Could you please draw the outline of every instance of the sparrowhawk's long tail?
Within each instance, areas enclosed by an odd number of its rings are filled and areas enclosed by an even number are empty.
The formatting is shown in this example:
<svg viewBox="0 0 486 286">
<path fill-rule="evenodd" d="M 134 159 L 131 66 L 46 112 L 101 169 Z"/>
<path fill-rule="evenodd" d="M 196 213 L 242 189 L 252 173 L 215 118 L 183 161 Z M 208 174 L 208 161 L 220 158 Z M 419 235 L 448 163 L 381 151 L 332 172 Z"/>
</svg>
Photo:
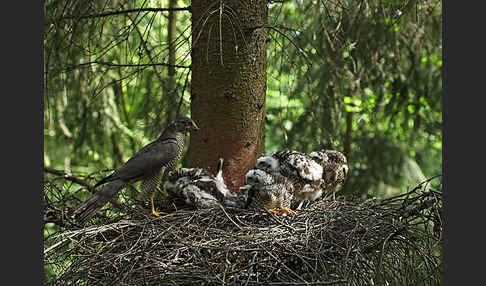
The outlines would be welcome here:
<svg viewBox="0 0 486 286">
<path fill-rule="evenodd" d="M 94 188 L 96 188 L 101 185 L 111 180 L 111 181 L 115 179 L 113 174 L 110 175 L 106 177 L 105 177 L 98 182 L 94 185 Z"/>
<path fill-rule="evenodd" d="M 121 180 L 115 180 L 104 186 L 102 190 L 96 192 L 86 201 L 80 204 L 73 209 L 73 213 L 75 213 L 75 218 L 77 222 L 83 224 L 97 213 L 113 196 L 125 186 L 125 182 Z"/>
</svg>

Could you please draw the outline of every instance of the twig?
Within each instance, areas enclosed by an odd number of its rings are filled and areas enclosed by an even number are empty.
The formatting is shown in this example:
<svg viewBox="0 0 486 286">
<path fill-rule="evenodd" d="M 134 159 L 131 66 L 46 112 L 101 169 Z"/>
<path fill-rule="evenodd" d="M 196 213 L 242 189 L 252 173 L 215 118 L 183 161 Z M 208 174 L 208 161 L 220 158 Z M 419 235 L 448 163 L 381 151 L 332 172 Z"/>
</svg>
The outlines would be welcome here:
<svg viewBox="0 0 486 286">
<path fill-rule="evenodd" d="M 303 56 L 309 67 L 312 67 L 312 63 L 308 58 L 307 54 L 305 52 L 300 46 L 296 44 L 294 40 L 287 35 L 281 31 L 280 31 L 278 27 L 266 25 L 261 25 L 259 26 L 250 27 L 248 28 L 251 32 L 252 31 L 259 29 L 270 29 L 275 31 L 287 39 L 297 50 Z M 288 28 L 282 27 L 283 28 L 287 29 Z"/>
<path fill-rule="evenodd" d="M 79 19 L 94 18 L 110 16 L 124 14 L 132 13 L 147 12 L 157 12 L 178 11 L 187 11 L 191 12 L 191 6 L 186 6 L 188 7 L 168 8 L 139 8 L 123 10 L 107 12 L 98 14 L 84 15 L 74 15 L 64 16 L 59 19 Z"/>
<path fill-rule="evenodd" d="M 54 244 L 48 248 L 44 250 L 44 255 L 45 255 L 54 249 L 68 241 L 73 239 L 76 236 L 80 234 L 89 234 L 89 235 L 102 233 L 111 230 L 118 230 L 126 227 L 135 225 L 135 223 L 130 221 L 122 221 L 111 224 L 102 226 L 97 226 L 68 232 L 66 233 L 61 234 L 63 235 L 67 235 L 67 237 Z"/>
<path fill-rule="evenodd" d="M 241 230 L 243 229 L 232 219 L 230 217 L 225 210 L 224 207 L 219 204 L 218 205 L 223 211 L 227 218 L 236 226 Z"/>
<path fill-rule="evenodd" d="M 92 65 L 94 64 L 107 66 L 112 67 L 139 67 L 160 66 L 171 66 L 177 68 L 191 69 L 191 66 L 179 65 L 172 65 L 165 63 L 157 63 L 137 64 L 116 64 L 108 62 L 98 61 L 91 61 L 89 62 L 84 63 L 77 65 L 67 67 L 65 71 L 70 71 L 85 66 Z"/>
<path fill-rule="evenodd" d="M 61 176 L 66 179 L 73 182 L 83 186 L 90 190 L 92 193 L 95 190 L 92 185 L 85 181 L 77 177 L 76 177 L 69 173 L 67 173 L 63 171 L 53 169 L 48 167 L 44 167 L 44 172 Z"/>
</svg>

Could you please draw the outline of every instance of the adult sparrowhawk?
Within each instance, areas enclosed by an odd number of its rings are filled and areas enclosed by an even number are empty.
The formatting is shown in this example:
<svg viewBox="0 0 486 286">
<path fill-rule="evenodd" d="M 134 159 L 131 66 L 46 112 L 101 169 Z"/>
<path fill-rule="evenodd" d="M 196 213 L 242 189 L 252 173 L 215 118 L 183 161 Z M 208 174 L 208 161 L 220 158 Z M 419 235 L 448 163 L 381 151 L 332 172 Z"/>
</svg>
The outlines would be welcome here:
<svg viewBox="0 0 486 286">
<path fill-rule="evenodd" d="M 96 192 L 87 200 L 74 208 L 75 217 L 78 222 L 83 223 L 92 217 L 119 191 L 128 184 L 143 180 L 141 184 L 141 191 L 150 197 L 151 206 L 153 215 L 157 216 L 163 213 L 155 211 L 153 199 L 156 190 L 160 191 L 162 195 L 166 196 L 159 188 L 165 170 L 174 166 L 182 154 L 184 143 L 184 137 L 188 132 L 195 131 L 199 129 L 193 120 L 186 117 L 179 117 L 169 125 L 159 138 L 145 146 L 133 155 L 125 164 L 118 168 L 110 175 L 100 180 L 94 187 L 107 183 L 100 191 Z"/>
</svg>

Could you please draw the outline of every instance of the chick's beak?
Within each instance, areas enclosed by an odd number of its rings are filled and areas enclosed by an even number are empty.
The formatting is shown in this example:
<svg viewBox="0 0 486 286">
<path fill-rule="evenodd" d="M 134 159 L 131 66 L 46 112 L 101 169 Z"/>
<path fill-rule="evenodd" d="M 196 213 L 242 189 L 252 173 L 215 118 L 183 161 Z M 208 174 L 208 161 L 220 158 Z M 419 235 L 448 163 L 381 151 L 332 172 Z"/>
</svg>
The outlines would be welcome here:
<svg viewBox="0 0 486 286">
<path fill-rule="evenodd" d="M 343 168 L 344 176 L 347 176 L 348 170 L 349 170 L 347 165 L 345 165 L 347 164 L 343 165 Z"/>
</svg>

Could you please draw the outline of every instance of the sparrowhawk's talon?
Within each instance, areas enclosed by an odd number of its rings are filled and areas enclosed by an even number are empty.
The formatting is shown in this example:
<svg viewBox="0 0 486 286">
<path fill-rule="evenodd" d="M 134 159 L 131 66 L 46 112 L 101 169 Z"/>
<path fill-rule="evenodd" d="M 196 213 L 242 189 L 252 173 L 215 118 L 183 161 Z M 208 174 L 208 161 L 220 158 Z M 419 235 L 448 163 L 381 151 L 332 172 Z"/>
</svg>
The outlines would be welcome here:
<svg viewBox="0 0 486 286">
<path fill-rule="evenodd" d="M 157 211 L 153 210 L 151 214 L 157 217 L 161 215 L 167 215 L 168 213 L 160 211 Z"/>
<path fill-rule="evenodd" d="M 296 214 L 292 209 L 288 208 L 283 208 L 281 211 L 281 215 L 285 215 L 289 214 L 293 216 L 296 216 Z"/>
<path fill-rule="evenodd" d="M 278 215 L 282 214 L 281 213 L 280 209 L 276 208 L 272 209 L 267 210 L 271 213 Z"/>
<path fill-rule="evenodd" d="M 155 210 L 154 199 L 153 200 L 155 193 L 156 192 L 153 192 L 150 198 L 151 206 L 151 214 L 157 217 L 162 214 L 166 215 L 169 214 L 164 212 L 158 211 Z"/>
</svg>

